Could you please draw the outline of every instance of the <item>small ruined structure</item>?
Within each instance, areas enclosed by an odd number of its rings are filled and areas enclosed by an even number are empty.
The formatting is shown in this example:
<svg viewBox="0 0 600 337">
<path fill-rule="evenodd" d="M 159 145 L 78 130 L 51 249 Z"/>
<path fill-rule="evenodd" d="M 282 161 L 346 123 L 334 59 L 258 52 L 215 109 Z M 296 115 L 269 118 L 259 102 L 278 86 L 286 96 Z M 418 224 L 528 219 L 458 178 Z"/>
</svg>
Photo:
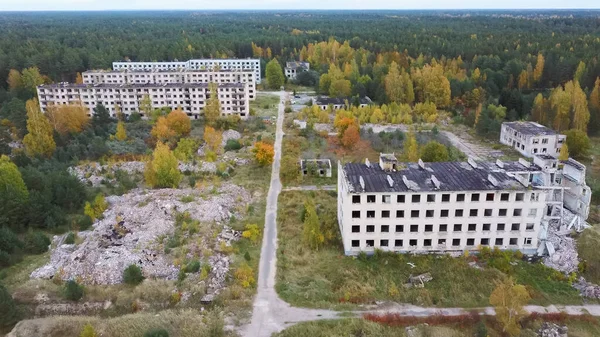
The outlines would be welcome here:
<svg viewBox="0 0 600 337">
<path fill-rule="evenodd" d="M 330 159 L 300 159 L 300 169 L 303 176 L 314 175 L 322 177 L 332 177 L 332 167 Z"/>
</svg>

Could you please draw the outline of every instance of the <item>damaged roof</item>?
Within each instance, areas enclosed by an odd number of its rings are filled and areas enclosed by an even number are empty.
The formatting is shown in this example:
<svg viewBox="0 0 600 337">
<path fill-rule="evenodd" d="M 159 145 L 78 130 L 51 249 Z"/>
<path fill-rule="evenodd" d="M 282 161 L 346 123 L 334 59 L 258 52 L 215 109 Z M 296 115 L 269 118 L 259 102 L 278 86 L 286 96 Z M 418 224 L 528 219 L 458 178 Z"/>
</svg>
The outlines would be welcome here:
<svg viewBox="0 0 600 337">
<path fill-rule="evenodd" d="M 522 120 L 517 122 L 506 122 L 502 124 L 511 128 L 524 135 L 538 136 L 545 135 L 556 135 L 557 132 L 547 127 L 537 123 L 529 121 L 523 122 Z"/>
<path fill-rule="evenodd" d="M 398 166 L 398 170 L 390 172 L 382 169 L 379 164 L 373 163 L 368 166 L 362 163 L 351 163 L 345 164 L 343 170 L 346 178 L 350 185 L 351 192 L 416 192 L 439 191 L 490 191 L 511 189 L 516 190 L 526 190 L 527 188 L 494 163 L 477 163 L 476 169 L 467 162 L 433 162 L 424 164 L 424 170 L 416 163 L 404 163 Z M 522 170 L 529 169 L 519 163 L 511 162 L 508 169 Z M 404 175 L 413 189 L 409 189 L 403 180 Z M 432 176 L 439 182 L 439 189 L 436 185 Z M 364 184 L 364 190 L 361 184 L 361 177 Z M 491 164 L 495 165 L 495 169 L 491 169 Z M 392 185 L 388 179 L 388 175 L 391 179 Z"/>
</svg>

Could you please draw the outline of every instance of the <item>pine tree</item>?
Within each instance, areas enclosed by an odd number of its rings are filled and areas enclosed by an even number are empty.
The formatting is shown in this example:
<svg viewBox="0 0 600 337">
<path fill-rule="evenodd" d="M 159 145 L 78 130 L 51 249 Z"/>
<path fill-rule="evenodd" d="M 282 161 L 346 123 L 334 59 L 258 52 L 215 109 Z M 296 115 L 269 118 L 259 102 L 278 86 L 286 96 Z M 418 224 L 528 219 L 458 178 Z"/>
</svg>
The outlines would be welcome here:
<svg viewBox="0 0 600 337">
<path fill-rule="evenodd" d="M 41 113 L 37 99 L 31 99 L 26 102 L 27 118 L 27 126 L 28 134 L 25 135 L 23 141 L 27 155 L 31 157 L 51 157 L 55 150 L 56 146 L 53 136 L 52 128 L 47 118 Z"/>
<path fill-rule="evenodd" d="M 221 111 L 220 102 L 218 98 L 217 87 L 217 83 L 209 83 L 209 89 L 210 95 L 206 102 L 204 112 L 204 116 L 206 121 L 208 125 L 213 125 L 221 115 Z"/>
<path fill-rule="evenodd" d="M 120 141 L 124 141 L 127 139 L 127 135 L 125 126 L 123 122 L 121 121 L 120 120 L 117 124 L 115 138 Z"/>
<path fill-rule="evenodd" d="M 324 241 L 324 236 L 321 231 L 319 219 L 314 204 L 311 200 L 307 200 L 304 204 L 305 211 L 303 227 L 303 237 L 305 244 L 309 247 L 314 250 L 318 250 Z"/>
<path fill-rule="evenodd" d="M 275 57 L 266 66 L 265 73 L 267 84 L 270 89 L 279 89 L 284 84 L 285 78 L 281 66 Z"/>
</svg>

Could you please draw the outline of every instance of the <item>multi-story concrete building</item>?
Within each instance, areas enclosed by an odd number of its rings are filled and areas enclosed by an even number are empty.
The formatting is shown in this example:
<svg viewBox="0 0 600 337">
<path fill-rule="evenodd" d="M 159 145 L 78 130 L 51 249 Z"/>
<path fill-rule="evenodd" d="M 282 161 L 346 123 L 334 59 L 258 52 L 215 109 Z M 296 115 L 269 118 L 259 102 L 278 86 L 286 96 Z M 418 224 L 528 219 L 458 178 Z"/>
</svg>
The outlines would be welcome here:
<svg viewBox="0 0 600 337">
<path fill-rule="evenodd" d="M 293 61 L 291 62 L 286 62 L 286 65 L 284 70 L 285 74 L 285 76 L 289 79 L 295 79 L 298 73 L 310 70 L 310 65 L 308 62 L 298 61 Z"/>
<path fill-rule="evenodd" d="M 87 108 L 90 116 L 94 114 L 94 109 L 98 103 L 107 107 L 112 117 L 116 115 L 115 106 L 119 106 L 123 114 L 128 115 L 136 111 L 145 116 L 144 112 L 140 110 L 140 103 L 146 96 L 150 98 L 152 108 L 158 108 L 167 107 L 171 109 L 179 108 L 191 118 L 196 119 L 203 115 L 206 102 L 210 95 L 209 83 L 169 83 L 157 84 L 153 83 L 141 84 L 81 84 L 60 83 L 37 86 L 37 91 L 41 110 L 46 113 L 48 105 L 57 104 L 81 104 Z M 247 118 L 249 114 L 249 102 L 247 86 L 245 83 L 222 83 L 217 85 L 217 92 L 221 108 L 221 116 L 237 115 L 243 119 Z"/>
<path fill-rule="evenodd" d="M 566 136 L 560 134 L 549 128 L 534 122 L 504 122 L 501 128 L 500 143 L 513 147 L 523 155 L 530 158 L 540 154 L 545 154 L 553 156 L 558 156 L 561 148 L 566 140 Z"/>
<path fill-rule="evenodd" d="M 319 97 L 313 99 L 313 104 L 318 106 L 322 110 L 327 110 L 331 106 L 332 110 L 337 110 L 347 108 L 347 105 L 351 105 L 355 103 L 356 99 L 351 97 L 349 98 L 339 98 L 333 97 L 335 98 L 323 97 L 319 96 Z M 367 96 L 358 98 L 358 106 L 364 107 L 372 103 L 371 99 Z"/>
<path fill-rule="evenodd" d="M 498 247 L 502 249 L 519 250 L 526 254 L 544 253 L 545 247 L 549 221 L 561 221 L 563 206 L 585 220 L 589 206 L 589 190 L 581 176 L 581 165 L 572 159 L 560 165 L 553 157 L 534 157 L 534 164 L 523 159 L 515 162 L 477 162 L 471 159 L 465 162 L 425 163 L 399 163 L 392 154 L 381 154 L 379 163 L 348 163 L 343 166 L 338 162 L 338 220 L 346 255 L 355 255 L 362 251 L 371 252 L 377 249 L 399 252 L 415 252 L 422 253 L 476 250 L 481 246 Z M 587 198 L 569 197 L 572 184 L 585 191 Z"/>
<path fill-rule="evenodd" d="M 192 59 L 184 62 L 174 61 L 176 62 L 133 62 L 129 61 L 123 62 L 113 62 L 113 70 L 122 70 L 126 69 L 135 70 L 149 70 L 153 69 L 170 70 L 184 69 L 195 70 L 217 70 L 252 71 L 254 72 L 257 84 L 261 82 L 261 67 L 259 59 Z"/>
<path fill-rule="evenodd" d="M 166 70 L 158 68 L 147 70 L 128 69 L 118 70 L 90 70 L 82 73 L 83 83 L 88 84 L 152 84 L 175 83 L 246 83 L 248 87 L 248 95 L 250 100 L 254 100 L 256 93 L 256 75 L 253 71 L 239 70 L 222 70 L 218 71 L 210 70 L 191 70 L 183 68 L 171 69 Z"/>
</svg>

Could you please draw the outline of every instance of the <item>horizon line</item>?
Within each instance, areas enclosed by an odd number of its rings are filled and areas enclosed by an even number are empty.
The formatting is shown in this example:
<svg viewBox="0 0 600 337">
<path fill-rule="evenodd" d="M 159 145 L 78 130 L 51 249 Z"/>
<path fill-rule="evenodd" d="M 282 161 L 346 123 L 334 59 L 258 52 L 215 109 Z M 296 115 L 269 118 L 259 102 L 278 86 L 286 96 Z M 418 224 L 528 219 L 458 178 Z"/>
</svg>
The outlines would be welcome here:
<svg viewBox="0 0 600 337">
<path fill-rule="evenodd" d="M 535 10 L 550 11 L 600 11 L 600 7 L 583 7 L 573 8 L 567 7 L 545 8 L 534 7 L 512 8 L 505 8 L 413 8 L 409 9 L 389 8 L 354 8 L 350 9 L 324 8 L 276 8 L 270 9 L 266 8 L 262 9 L 240 8 L 228 9 L 225 8 L 221 9 L 213 8 L 209 9 L 193 8 L 179 8 L 171 9 L 167 8 L 145 9 L 141 8 L 137 9 L 120 9 L 116 8 L 112 9 L 30 9 L 0 9 L 0 13 L 5 12 L 148 12 L 171 11 L 226 11 L 233 12 L 238 11 L 261 12 L 310 11 L 343 11 L 347 12 L 356 11 L 446 11 L 531 11 Z"/>
</svg>

